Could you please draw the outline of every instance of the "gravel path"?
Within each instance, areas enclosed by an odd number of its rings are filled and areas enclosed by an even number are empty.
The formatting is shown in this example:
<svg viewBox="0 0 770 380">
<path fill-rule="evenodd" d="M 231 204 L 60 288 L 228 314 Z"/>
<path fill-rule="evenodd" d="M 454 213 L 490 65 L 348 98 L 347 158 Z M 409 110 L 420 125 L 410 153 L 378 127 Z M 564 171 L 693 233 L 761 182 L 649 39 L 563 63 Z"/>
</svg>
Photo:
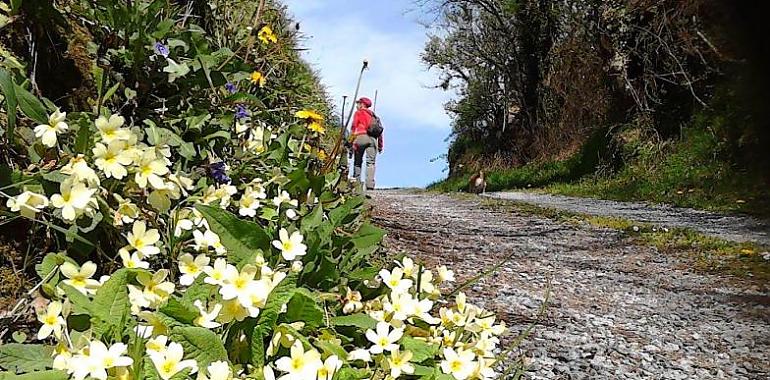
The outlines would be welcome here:
<svg viewBox="0 0 770 380">
<path fill-rule="evenodd" d="M 486 194 L 492 198 L 536 204 L 543 207 L 560 209 L 572 212 L 594 215 L 619 217 L 642 223 L 652 224 L 662 227 L 675 227 L 692 229 L 705 234 L 736 242 L 753 242 L 765 245 L 770 245 L 770 222 L 743 216 L 729 216 L 698 210 L 637 202 L 623 202 L 525 192 L 500 192 Z"/>
<path fill-rule="evenodd" d="M 544 299 L 549 280 L 552 286 L 552 296 L 546 313 L 519 350 L 528 365 L 527 379 L 770 379 L 770 295 L 768 288 L 689 271 L 684 258 L 659 255 L 654 249 L 631 245 L 620 232 L 558 223 L 548 219 L 483 208 L 478 200 L 458 200 L 448 196 L 404 191 L 378 191 L 372 193 L 373 219 L 389 232 L 385 244 L 391 252 L 404 252 L 418 257 L 429 265 L 445 264 L 455 269 L 459 283 L 511 257 L 496 273 L 484 279 L 467 291 L 470 300 L 494 311 L 510 325 L 515 334 L 522 331 L 534 320 Z"/>
</svg>

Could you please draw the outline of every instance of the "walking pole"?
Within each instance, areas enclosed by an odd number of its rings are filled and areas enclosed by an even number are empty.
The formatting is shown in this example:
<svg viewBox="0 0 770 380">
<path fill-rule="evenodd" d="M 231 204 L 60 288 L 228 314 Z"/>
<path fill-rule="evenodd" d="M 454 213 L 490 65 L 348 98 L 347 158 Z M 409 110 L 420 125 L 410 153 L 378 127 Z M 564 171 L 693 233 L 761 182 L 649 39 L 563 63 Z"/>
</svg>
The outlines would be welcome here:
<svg viewBox="0 0 770 380">
<path fill-rule="evenodd" d="M 375 90 L 375 93 L 373 107 L 373 112 L 376 113 L 376 109 L 378 96 L 378 90 Z"/>
<path fill-rule="evenodd" d="M 337 140 L 334 148 L 324 168 L 323 172 L 328 173 L 341 152 L 343 143 L 342 140 L 347 138 L 347 125 L 351 120 L 355 107 L 351 107 L 347 119 L 343 120 L 343 128 Z M 359 75 L 355 93 L 353 97 L 354 101 L 357 98 L 361 83 L 364 71 L 368 69 L 369 63 L 367 59 L 364 59 Z M 343 172 L 347 172 L 347 168 L 345 168 Z M 344 158 L 347 158 L 346 153 Z"/>
<path fill-rule="evenodd" d="M 364 59 L 362 67 L 359 75 L 355 92 L 353 97 L 353 101 L 356 102 L 357 101 L 361 83 L 364 71 L 368 69 L 369 61 L 366 59 Z M 351 121 L 355 107 L 351 107 L 350 111 L 349 112 L 347 121 L 348 123 Z M 347 127 L 346 130 L 347 132 Z"/>
<path fill-rule="evenodd" d="M 345 116 L 345 111 L 346 105 L 347 95 L 343 95 L 343 101 L 341 113 L 340 115 L 341 119 L 340 124 L 344 131 L 345 123 L 345 119 L 344 114 Z"/>
</svg>

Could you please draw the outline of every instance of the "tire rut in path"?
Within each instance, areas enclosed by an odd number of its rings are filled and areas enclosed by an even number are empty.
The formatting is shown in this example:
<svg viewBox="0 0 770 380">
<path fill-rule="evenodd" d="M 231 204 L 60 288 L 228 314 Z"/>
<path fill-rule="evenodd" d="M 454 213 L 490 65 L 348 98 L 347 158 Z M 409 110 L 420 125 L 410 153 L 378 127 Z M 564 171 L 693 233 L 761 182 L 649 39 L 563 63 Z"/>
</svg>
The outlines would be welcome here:
<svg viewBox="0 0 770 380">
<path fill-rule="evenodd" d="M 447 196 L 398 190 L 372 192 L 373 219 L 389 232 L 384 244 L 393 253 L 403 252 L 418 257 L 430 266 L 444 264 L 455 270 L 459 284 L 513 255 L 499 270 L 466 291 L 471 301 L 495 312 L 510 325 L 513 336 L 524 330 L 536 315 L 545 295 L 548 282 L 552 284 L 552 295 L 546 314 L 520 349 L 529 367 L 526 379 L 766 379 L 770 377 L 770 312 L 767 289 L 689 270 L 684 259 L 661 255 L 651 248 L 632 245 L 617 231 L 561 224 L 548 219 L 483 208 L 478 200 L 458 200 Z"/>
</svg>

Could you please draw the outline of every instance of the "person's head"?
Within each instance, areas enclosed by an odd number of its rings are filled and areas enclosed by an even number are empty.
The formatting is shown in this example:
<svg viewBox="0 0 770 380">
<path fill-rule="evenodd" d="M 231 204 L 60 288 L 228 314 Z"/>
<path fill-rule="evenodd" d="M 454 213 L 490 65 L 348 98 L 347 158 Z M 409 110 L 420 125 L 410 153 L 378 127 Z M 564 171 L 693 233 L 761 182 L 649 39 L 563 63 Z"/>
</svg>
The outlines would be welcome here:
<svg viewBox="0 0 770 380">
<path fill-rule="evenodd" d="M 369 98 L 365 97 L 361 97 L 363 98 L 358 99 L 356 103 L 358 109 L 367 109 L 371 107 L 372 106 L 372 102 Z"/>
</svg>

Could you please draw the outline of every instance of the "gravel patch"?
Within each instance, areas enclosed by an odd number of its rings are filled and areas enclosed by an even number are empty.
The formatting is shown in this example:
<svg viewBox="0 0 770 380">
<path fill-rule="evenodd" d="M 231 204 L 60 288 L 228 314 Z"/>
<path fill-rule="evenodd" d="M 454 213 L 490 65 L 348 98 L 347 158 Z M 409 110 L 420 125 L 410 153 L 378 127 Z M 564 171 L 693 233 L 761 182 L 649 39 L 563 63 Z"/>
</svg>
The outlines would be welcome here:
<svg viewBox="0 0 770 380">
<path fill-rule="evenodd" d="M 428 265 L 444 264 L 455 270 L 460 283 L 509 258 L 497 272 L 483 279 L 467 291 L 470 300 L 494 311 L 511 326 L 512 338 L 537 320 L 534 330 L 517 351 L 525 360 L 528 379 L 770 379 L 770 295 L 766 286 L 690 271 L 685 257 L 662 256 L 653 248 L 634 245 L 619 231 L 561 223 L 541 217 L 482 207 L 478 199 L 458 200 L 448 196 L 399 190 L 372 192 L 373 220 L 387 230 L 386 247 L 393 253 L 403 252 L 417 257 Z M 550 284 L 551 296 L 545 315 L 538 320 L 537 316 Z"/>
</svg>

